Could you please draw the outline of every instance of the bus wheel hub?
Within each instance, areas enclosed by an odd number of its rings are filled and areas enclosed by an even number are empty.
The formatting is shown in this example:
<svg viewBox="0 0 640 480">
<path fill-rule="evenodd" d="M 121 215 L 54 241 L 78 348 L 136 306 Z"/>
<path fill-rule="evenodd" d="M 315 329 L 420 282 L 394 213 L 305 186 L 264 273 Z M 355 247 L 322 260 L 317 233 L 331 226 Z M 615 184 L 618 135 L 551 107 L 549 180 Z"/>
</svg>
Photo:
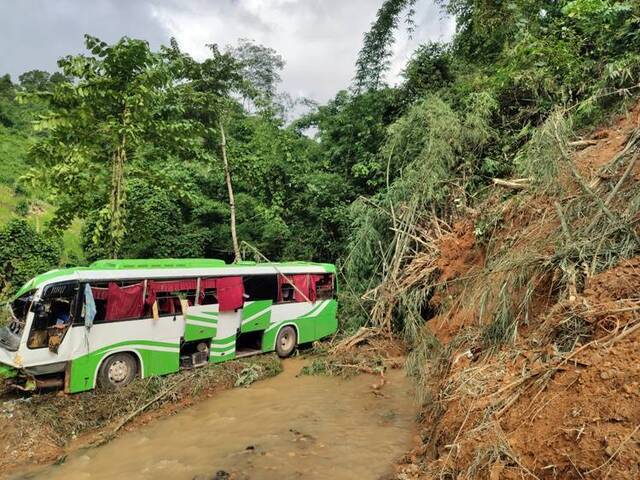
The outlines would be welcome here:
<svg viewBox="0 0 640 480">
<path fill-rule="evenodd" d="M 128 367 L 126 362 L 120 360 L 115 362 L 110 366 L 109 371 L 109 378 L 112 382 L 117 383 L 121 382 L 127 378 L 128 374 Z"/>
<path fill-rule="evenodd" d="M 291 345 L 293 340 L 289 334 L 285 333 L 282 337 L 281 341 L 281 345 L 283 349 L 288 350 L 293 345 Z"/>
</svg>

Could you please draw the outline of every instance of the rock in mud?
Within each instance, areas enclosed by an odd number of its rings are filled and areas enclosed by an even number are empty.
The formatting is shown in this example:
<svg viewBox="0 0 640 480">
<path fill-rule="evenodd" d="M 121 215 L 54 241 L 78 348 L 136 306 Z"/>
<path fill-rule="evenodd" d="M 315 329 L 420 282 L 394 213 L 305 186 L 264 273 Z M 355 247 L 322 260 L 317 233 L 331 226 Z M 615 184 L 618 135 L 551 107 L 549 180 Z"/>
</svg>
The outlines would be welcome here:
<svg viewBox="0 0 640 480">
<path fill-rule="evenodd" d="M 215 474 L 211 475 L 197 475 L 193 477 L 193 480 L 229 480 L 231 479 L 231 475 L 227 472 L 223 470 L 218 470 Z"/>
</svg>

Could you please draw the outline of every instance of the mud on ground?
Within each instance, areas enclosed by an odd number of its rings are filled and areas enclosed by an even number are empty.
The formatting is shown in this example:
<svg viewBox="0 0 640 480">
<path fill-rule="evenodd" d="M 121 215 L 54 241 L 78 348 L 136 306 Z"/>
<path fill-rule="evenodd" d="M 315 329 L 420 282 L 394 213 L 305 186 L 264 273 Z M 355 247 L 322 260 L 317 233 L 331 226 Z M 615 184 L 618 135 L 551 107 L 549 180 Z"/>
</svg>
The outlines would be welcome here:
<svg viewBox="0 0 640 480">
<path fill-rule="evenodd" d="M 129 430 L 162 416 L 171 415 L 177 411 L 228 388 L 247 385 L 257 380 L 278 374 L 282 368 L 276 354 L 259 356 L 243 361 L 233 361 L 178 373 L 172 375 L 139 380 L 124 388 L 115 392 L 94 391 L 70 395 L 55 391 L 47 393 L 21 394 L 11 391 L 0 392 L 0 477 L 9 474 L 17 468 L 24 469 L 30 465 L 44 465 L 63 460 L 71 451 L 88 446 L 98 445 L 109 440 L 123 430 Z"/>
</svg>

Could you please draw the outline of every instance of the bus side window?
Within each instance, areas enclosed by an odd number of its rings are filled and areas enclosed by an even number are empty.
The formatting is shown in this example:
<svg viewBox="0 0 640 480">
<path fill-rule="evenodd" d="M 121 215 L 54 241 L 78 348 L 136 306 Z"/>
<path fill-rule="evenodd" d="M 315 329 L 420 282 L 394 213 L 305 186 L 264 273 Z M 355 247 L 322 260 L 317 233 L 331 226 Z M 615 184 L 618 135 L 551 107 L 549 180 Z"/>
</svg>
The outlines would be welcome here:
<svg viewBox="0 0 640 480">
<path fill-rule="evenodd" d="M 197 279 L 178 279 L 174 280 L 149 280 L 147 283 L 147 295 L 145 301 L 145 316 L 152 316 L 153 304 L 157 302 L 158 314 L 162 316 L 181 314 L 183 313 L 181 300 L 186 300 L 188 306 L 192 306 L 195 304 L 197 284 Z"/>
<path fill-rule="evenodd" d="M 278 301 L 283 303 L 294 302 L 302 302 L 315 301 L 314 295 L 311 294 L 312 289 L 310 288 L 311 282 L 311 274 L 288 274 L 284 275 L 280 274 L 278 277 L 279 289 L 279 296 Z"/>
<path fill-rule="evenodd" d="M 215 288 L 211 288 L 207 289 L 203 289 L 203 291 L 201 295 L 201 300 L 200 304 L 203 305 L 211 305 L 216 304 L 219 302 L 218 301 Z"/>
<path fill-rule="evenodd" d="M 278 301 L 278 280 L 276 275 L 248 275 L 243 278 L 246 301 L 271 300 L 275 303 Z"/>
<path fill-rule="evenodd" d="M 94 323 L 99 323 L 104 321 L 106 317 L 107 304 L 108 294 L 108 283 L 92 283 L 90 284 L 96 308 L 96 314 L 94 318 Z"/>
<path fill-rule="evenodd" d="M 315 276 L 316 298 L 319 300 L 332 299 L 334 296 L 334 276 L 331 274 L 324 274 Z"/>
<path fill-rule="evenodd" d="M 202 305 L 211 305 L 218 304 L 218 298 L 215 278 L 202 278 L 200 281 L 199 304 Z"/>
<path fill-rule="evenodd" d="M 283 276 L 279 276 L 279 283 L 278 302 L 283 303 L 288 303 L 294 301 L 294 288 L 292 284 L 285 280 Z"/>
<path fill-rule="evenodd" d="M 142 318 L 144 311 L 144 303 L 143 298 L 144 282 L 137 280 L 135 281 L 115 281 L 98 283 L 94 282 L 90 283 L 96 307 L 96 315 L 93 323 L 108 322 L 126 320 L 136 320 Z"/>
</svg>

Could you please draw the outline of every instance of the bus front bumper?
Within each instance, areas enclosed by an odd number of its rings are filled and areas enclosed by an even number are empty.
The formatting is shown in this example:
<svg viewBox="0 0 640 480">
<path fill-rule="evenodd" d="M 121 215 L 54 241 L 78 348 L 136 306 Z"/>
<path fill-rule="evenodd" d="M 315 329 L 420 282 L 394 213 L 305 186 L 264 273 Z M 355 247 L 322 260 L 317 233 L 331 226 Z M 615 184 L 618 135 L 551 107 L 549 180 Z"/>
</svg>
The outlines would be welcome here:
<svg viewBox="0 0 640 480">
<path fill-rule="evenodd" d="M 18 374 L 18 370 L 15 368 L 11 366 L 3 364 L 0 364 L 0 382 L 15 378 Z"/>
</svg>

